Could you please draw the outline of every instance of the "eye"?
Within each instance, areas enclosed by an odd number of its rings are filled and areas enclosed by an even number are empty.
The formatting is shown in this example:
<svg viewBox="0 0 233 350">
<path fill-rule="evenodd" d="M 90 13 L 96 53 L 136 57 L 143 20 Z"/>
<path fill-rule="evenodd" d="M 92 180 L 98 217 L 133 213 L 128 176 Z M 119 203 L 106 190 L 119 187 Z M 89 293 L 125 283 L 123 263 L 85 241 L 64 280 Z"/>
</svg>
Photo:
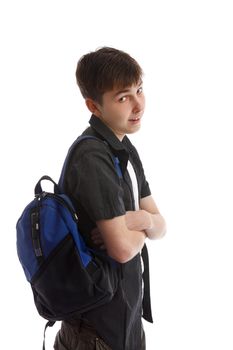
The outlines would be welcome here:
<svg viewBox="0 0 233 350">
<path fill-rule="evenodd" d="M 121 96 L 123 97 L 120 97 L 118 101 L 121 102 L 121 103 L 126 101 L 127 97 L 125 96 Z"/>
<path fill-rule="evenodd" d="M 137 90 L 137 94 L 142 94 L 143 92 L 143 88 L 141 87 Z"/>
</svg>

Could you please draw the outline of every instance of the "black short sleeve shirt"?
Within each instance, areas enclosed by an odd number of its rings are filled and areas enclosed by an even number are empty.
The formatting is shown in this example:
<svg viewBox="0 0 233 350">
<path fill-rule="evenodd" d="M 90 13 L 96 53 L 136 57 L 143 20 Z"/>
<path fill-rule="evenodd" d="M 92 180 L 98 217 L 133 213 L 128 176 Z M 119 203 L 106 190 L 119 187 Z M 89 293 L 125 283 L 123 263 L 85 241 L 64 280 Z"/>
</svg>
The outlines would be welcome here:
<svg viewBox="0 0 233 350">
<path fill-rule="evenodd" d="M 141 161 L 135 148 L 126 136 L 121 143 L 110 129 L 99 120 L 95 115 L 90 118 L 90 127 L 82 134 L 93 136 L 98 139 L 87 139 L 80 142 L 71 156 L 64 179 L 64 187 L 66 192 L 71 198 L 78 213 L 79 219 L 79 228 L 87 242 L 91 245 L 90 232 L 96 225 L 96 221 L 103 219 L 109 219 L 125 214 L 126 211 L 135 209 L 131 181 L 127 169 L 128 160 L 130 160 L 136 173 L 138 184 L 139 199 L 150 195 L 150 189 L 145 177 Z M 83 315 L 96 329 L 100 335 L 113 350 L 135 350 L 140 349 L 141 337 L 142 295 L 142 275 L 140 253 L 130 261 L 122 266 L 122 278 L 115 296 L 111 302 Z M 121 174 L 116 171 L 115 158 L 118 157 Z"/>
<path fill-rule="evenodd" d="M 69 185 L 70 189 L 73 189 L 73 194 L 76 200 L 82 204 L 83 208 L 88 214 L 90 218 L 93 222 L 103 219 L 110 219 L 116 216 L 123 215 L 125 214 L 125 207 L 123 199 L 124 196 L 119 177 L 118 177 L 109 147 L 104 143 L 95 139 L 89 139 L 81 142 L 73 158 L 72 165 L 72 169 L 70 169 L 70 180 Z"/>
</svg>

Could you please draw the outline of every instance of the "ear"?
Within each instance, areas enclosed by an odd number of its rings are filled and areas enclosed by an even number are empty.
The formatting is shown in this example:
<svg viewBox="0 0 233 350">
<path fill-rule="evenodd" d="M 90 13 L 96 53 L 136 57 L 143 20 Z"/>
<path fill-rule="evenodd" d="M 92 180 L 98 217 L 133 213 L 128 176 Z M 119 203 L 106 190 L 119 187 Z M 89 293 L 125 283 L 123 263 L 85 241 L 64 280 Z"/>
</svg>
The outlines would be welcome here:
<svg viewBox="0 0 233 350">
<path fill-rule="evenodd" d="M 101 113 L 100 110 L 99 106 L 100 107 L 98 103 L 93 100 L 89 98 L 88 97 L 85 101 L 86 105 L 90 112 L 94 114 L 95 116 L 100 117 Z"/>
</svg>

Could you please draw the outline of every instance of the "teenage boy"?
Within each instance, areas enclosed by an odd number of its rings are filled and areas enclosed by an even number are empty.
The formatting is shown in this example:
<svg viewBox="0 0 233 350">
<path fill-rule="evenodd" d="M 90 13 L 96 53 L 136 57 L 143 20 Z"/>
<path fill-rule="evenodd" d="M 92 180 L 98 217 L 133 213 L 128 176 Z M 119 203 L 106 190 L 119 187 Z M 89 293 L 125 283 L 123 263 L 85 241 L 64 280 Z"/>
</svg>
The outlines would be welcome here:
<svg viewBox="0 0 233 350">
<path fill-rule="evenodd" d="M 143 91 L 142 71 L 138 63 L 125 52 L 112 48 L 105 47 L 85 55 L 78 62 L 76 76 L 78 85 L 88 108 L 92 114 L 89 127 L 82 134 L 94 136 L 98 139 L 85 139 L 77 147 L 68 167 L 65 180 L 65 188 L 68 195 L 72 198 L 79 217 L 79 228 L 87 241 L 99 246 L 112 258 L 121 264 L 122 275 L 116 292 L 111 302 L 83 314 L 77 319 L 62 322 L 61 330 L 57 334 L 54 347 L 57 350 L 92 350 L 96 349 L 115 350 L 145 350 L 145 338 L 141 320 L 142 316 L 152 323 L 150 304 L 148 258 L 145 242 L 146 238 L 151 239 L 161 238 L 165 232 L 165 222 L 158 209 L 152 197 L 138 153 L 126 135 L 139 131 L 145 106 L 145 99 Z M 122 175 L 121 179 L 117 173 L 113 160 L 113 156 L 118 158 Z"/>
</svg>

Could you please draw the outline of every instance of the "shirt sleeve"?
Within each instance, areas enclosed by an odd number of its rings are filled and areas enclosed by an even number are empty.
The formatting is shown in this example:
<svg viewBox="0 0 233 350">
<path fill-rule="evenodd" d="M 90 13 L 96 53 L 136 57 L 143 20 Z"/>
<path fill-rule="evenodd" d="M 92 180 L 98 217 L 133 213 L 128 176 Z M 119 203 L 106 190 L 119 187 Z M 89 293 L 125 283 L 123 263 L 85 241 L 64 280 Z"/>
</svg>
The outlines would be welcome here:
<svg viewBox="0 0 233 350">
<path fill-rule="evenodd" d="M 80 203 L 93 222 L 104 219 L 109 219 L 126 214 L 125 213 L 125 208 L 123 200 L 123 192 L 111 154 L 106 150 L 105 146 L 100 145 L 100 142 L 96 142 L 92 140 L 91 148 L 79 153 L 79 155 L 73 159 L 70 169 L 70 175 L 68 179 L 69 183 L 70 192 L 72 192 L 72 196 L 76 201 Z M 84 143 L 87 145 L 88 141 Z"/>
<path fill-rule="evenodd" d="M 147 181 L 144 172 L 143 175 L 142 183 L 141 187 L 140 198 L 143 198 L 148 196 L 152 194 L 151 193 L 149 185 Z"/>
</svg>

